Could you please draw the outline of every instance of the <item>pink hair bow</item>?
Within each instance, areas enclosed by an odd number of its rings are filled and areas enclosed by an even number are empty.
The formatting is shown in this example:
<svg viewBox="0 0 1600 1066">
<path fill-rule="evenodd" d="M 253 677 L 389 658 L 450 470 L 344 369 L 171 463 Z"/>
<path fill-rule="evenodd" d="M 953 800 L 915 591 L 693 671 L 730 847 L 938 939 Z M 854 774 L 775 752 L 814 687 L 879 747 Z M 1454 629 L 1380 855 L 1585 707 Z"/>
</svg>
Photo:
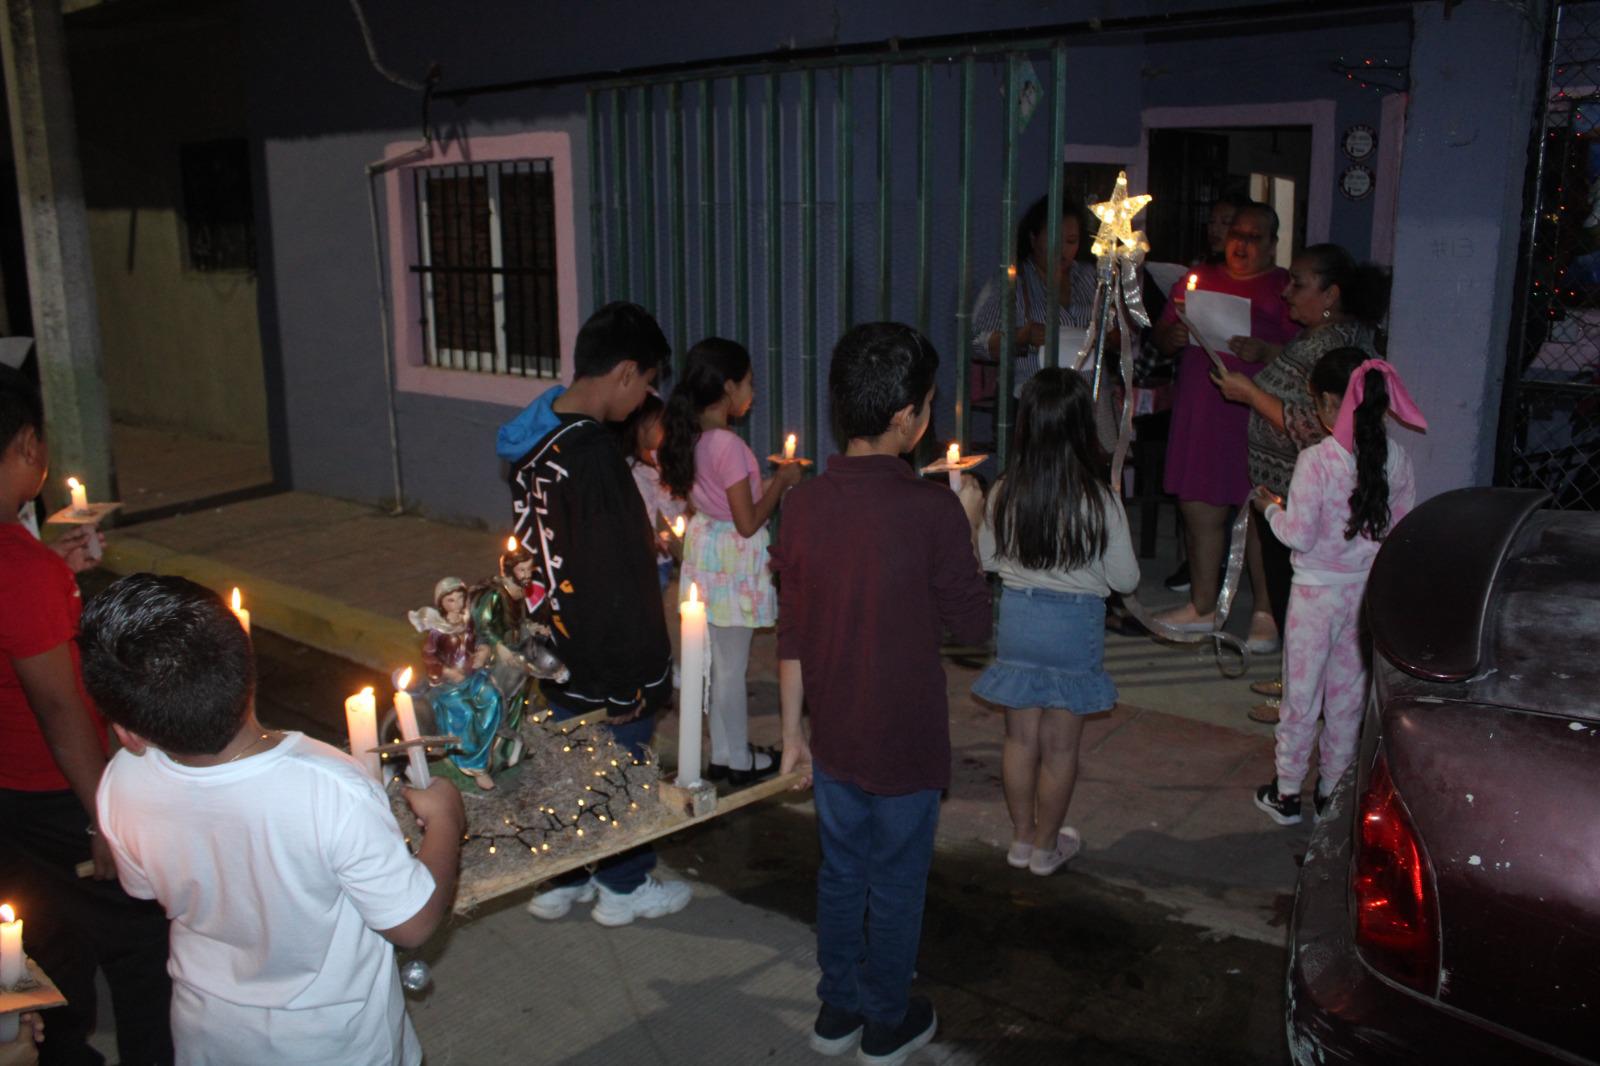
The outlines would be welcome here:
<svg viewBox="0 0 1600 1066">
<path fill-rule="evenodd" d="M 1384 359 L 1369 359 L 1360 364 L 1351 374 L 1332 432 L 1333 437 L 1345 450 L 1354 453 L 1354 414 L 1363 399 L 1366 375 L 1369 370 L 1377 370 L 1385 376 L 1389 395 L 1389 412 L 1401 423 L 1417 431 L 1427 431 L 1427 421 L 1408 393 L 1396 369 Z"/>
</svg>

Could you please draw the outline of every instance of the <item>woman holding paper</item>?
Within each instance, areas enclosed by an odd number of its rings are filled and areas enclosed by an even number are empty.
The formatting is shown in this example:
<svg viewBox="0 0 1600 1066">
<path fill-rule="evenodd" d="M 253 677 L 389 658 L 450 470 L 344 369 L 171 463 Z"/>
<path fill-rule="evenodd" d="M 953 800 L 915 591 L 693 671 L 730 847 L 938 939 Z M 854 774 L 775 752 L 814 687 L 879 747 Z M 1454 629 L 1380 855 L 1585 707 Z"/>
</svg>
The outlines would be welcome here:
<svg viewBox="0 0 1600 1066">
<path fill-rule="evenodd" d="M 1247 470 L 1252 485 L 1264 486 L 1280 498 L 1286 496 L 1299 452 L 1327 436 L 1312 400 L 1309 383 L 1312 368 L 1320 357 L 1335 348 L 1354 347 L 1376 356 L 1376 323 L 1382 318 L 1387 301 L 1388 276 L 1372 264 L 1357 264 L 1346 250 L 1332 243 L 1310 246 L 1294 258 L 1282 298 L 1292 320 L 1303 328 L 1255 378 L 1234 371 L 1212 375 L 1223 398 L 1249 408 Z M 1275 624 L 1283 632 L 1292 578 L 1289 551 L 1263 522 L 1259 534 L 1260 555 Z M 1256 721 L 1277 722 L 1281 680 L 1252 686 L 1268 700 L 1252 708 L 1249 716 Z"/>
<path fill-rule="evenodd" d="M 1246 469 L 1248 409 L 1225 399 L 1209 379 L 1214 369 L 1252 377 L 1263 369 L 1263 361 L 1295 335 L 1296 328 L 1281 297 L 1290 275 L 1274 265 L 1279 224 L 1276 212 L 1267 204 L 1250 203 L 1235 211 L 1221 266 L 1197 266 L 1194 289 L 1178 281 L 1153 332 L 1153 341 L 1164 354 L 1178 353 L 1178 368 L 1163 488 L 1179 498 L 1191 571 L 1190 602 L 1158 615 L 1159 620 L 1182 631 L 1197 632 L 1212 629 L 1230 510 L 1245 504 L 1252 488 Z M 1250 572 L 1255 610 L 1248 635 L 1252 650 L 1266 652 L 1277 648 L 1278 632 L 1269 610 L 1265 576 L 1256 550 Z M 1261 343 L 1240 345 L 1243 357 L 1228 347 L 1236 335 Z"/>
<path fill-rule="evenodd" d="M 1038 358 L 1046 340 L 1049 268 L 1048 197 L 1040 197 L 1022 217 L 1015 235 L 1014 262 L 1016 271 L 1013 349 L 1014 365 L 1013 391 L 1018 395 L 1027 378 L 1047 361 L 1056 366 L 1054 360 Z M 1071 343 L 1070 332 L 1088 328 L 1096 282 L 1094 263 L 1087 254 L 1091 233 L 1083 207 L 1064 199 L 1062 209 L 1059 257 L 1060 269 L 1057 296 L 1057 318 L 1061 328 L 1061 346 L 1073 358 L 1079 345 Z M 994 397 L 998 386 L 997 364 L 1002 346 L 1000 285 L 993 280 L 981 290 L 973 311 L 972 351 L 979 361 L 973 365 L 972 397 L 975 402 Z"/>
</svg>

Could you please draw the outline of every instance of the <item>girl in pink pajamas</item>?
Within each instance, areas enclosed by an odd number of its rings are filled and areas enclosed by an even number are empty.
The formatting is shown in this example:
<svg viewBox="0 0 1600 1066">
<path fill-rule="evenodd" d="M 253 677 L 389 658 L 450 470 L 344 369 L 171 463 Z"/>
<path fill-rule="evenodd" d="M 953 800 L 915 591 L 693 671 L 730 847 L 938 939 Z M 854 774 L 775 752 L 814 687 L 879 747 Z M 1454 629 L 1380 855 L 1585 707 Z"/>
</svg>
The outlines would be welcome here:
<svg viewBox="0 0 1600 1066">
<path fill-rule="evenodd" d="M 1348 346 L 1330 351 L 1314 365 L 1309 382 L 1319 416 L 1331 435 L 1298 455 L 1286 502 L 1260 486 L 1252 497 L 1280 541 L 1290 549 L 1294 572 L 1284 642 L 1284 687 L 1276 741 L 1276 778 L 1256 791 L 1255 804 L 1282 826 L 1301 822 L 1301 795 L 1319 714 L 1323 722 L 1316 804 L 1318 812 L 1355 755 L 1367 682 L 1361 647 L 1360 610 L 1368 573 L 1384 536 L 1414 506 L 1415 485 L 1409 456 L 1385 432 L 1385 416 L 1392 412 L 1401 422 L 1419 430 L 1427 426 L 1391 365 Z"/>
</svg>

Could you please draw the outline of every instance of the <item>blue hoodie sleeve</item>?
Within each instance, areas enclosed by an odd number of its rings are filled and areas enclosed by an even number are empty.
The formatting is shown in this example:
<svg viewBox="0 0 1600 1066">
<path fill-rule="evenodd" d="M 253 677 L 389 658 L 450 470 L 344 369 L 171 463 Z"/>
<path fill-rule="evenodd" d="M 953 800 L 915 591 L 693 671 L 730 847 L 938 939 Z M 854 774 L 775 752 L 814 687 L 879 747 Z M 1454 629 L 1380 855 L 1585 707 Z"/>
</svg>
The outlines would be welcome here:
<svg viewBox="0 0 1600 1066">
<path fill-rule="evenodd" d="M 514 464 L 528 453 L 534 445 L 561 422 L 553 409 L 553 402 L 565 392 L 565 387 L 557 385 L 545 392 L 513 418 L 498 429 L 495 452 L 501 460 Z"/>
</svg>

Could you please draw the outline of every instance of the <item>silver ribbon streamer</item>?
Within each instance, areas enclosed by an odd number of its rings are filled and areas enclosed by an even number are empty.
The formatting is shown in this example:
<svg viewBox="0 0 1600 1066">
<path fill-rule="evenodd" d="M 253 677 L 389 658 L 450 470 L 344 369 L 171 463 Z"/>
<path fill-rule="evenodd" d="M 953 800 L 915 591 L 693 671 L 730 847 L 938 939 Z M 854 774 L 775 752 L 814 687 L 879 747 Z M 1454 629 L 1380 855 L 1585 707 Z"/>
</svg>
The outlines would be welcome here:
<svg viewBox="0 0 1600 1066">
<path fill-rule="evenodd" d="M 1104 311 L 1091 320 L 1091 335 L 1076 365 L 1081 369 L 1085 358 L 1093 352 L 1095 360 L 1092 377 L 1097 400 L 1103 371 L 1106 320 L 1115 315 L 1121 338 L 1119 360 L 1124 382 L 1124 402 L 1110 471 L 1110 486 L 1120 499 L 1122 475 L 1133 433 L 1134 391 L 1130 380 L 1133 361 L 1133 320 L 1144 326 L 1151 324 L 1142 303 L 1138 273 L 1142 250 L 1113 252 L 1101 258 L 1114 260 L 1110 270 L 1103 270 L 1096 292 L 1095 307 Z M 1184 632 L 1158 620 L 1132 593 L 1122 598 L 1124 609 L 1159 639 L 1177 643 L 1214 642 L 1218 666 L 1225 677 L 1240 677 L 1249 670 L 1251 654 L 1246 640 L 1223 631 L 1242 575 L 1252 507 L 1246 502 L 1232 525 L 1227 563 L 1210 631 Z M 1223 649 L 1231 649 L 1239 659 L 1231 669 Z"/>
</svg>

